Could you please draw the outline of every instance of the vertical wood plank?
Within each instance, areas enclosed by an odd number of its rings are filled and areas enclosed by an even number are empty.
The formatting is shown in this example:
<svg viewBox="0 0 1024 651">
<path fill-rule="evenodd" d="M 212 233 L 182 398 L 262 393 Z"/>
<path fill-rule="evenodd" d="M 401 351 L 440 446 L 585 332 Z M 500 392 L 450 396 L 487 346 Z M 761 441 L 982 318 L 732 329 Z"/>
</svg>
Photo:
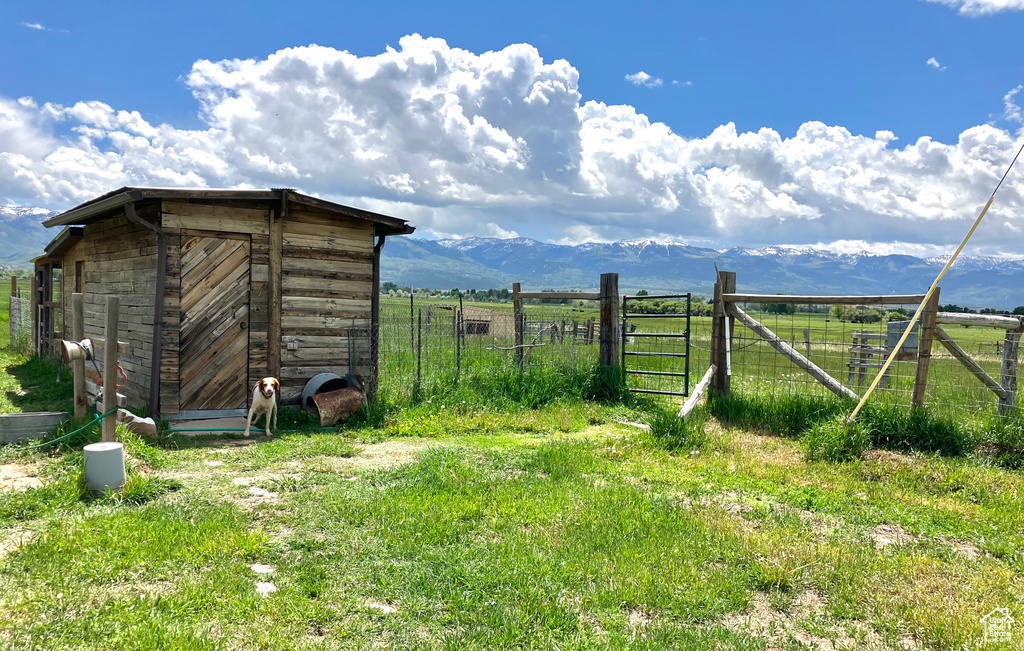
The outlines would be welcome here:
<svg viewBox="0 0 1024 651">
<path fill-rule="evenodd" d="M 603 273 L 600 278 L 600 345 L 599 356 L 601 367 L 618 367 L 620 363 L 621 342 L 619 337 L 620 319 L 620 308 L 617 273 Z"/>
<path fill-rule="evenodd" d="M 103 393 L 103 412 L 107 413 L 117 406 L 116 386 L 118 377 L 118 343 L 119 296 L 107 296 L 106 311 L 105 340 L 108 344 L 104 346 Z M 102 441 L 107 442 L 115 441 L 116 411 L 104 417 L 102 425 Z"/>
<path fill-rule="evenodd" d="M 925 403 L 925 396 L 937 315 L 938 311 L 940 288 L 937 287 L 922 313 L 920 319 L 918 361 L 912 398 L 912 405 L 916 407 L 923 407 Z"/>
<path fill-rule="evenodd" d="M 88 404 L 85 386 L 85 359 L 78 359 L 73 362 L 74 418 L 82 418 L 86 415 Z M 79 342 L 85 337 L 84 318 L 84 293 L 73 293 L 71 297 L 72 301 L 71 337 L 73 341 Z"/>
<path fill-rule="evenodd" d="M 269 256 L 269 269 L 268 342 L 267 346 L 268 360 L 268 375 L 275 377 L 280 377 L 281 365 L 281 328 L 282 281 L 283 223 L 278 211 L 270 211 Z"/>
<path fill-rule="evenodd" d="M 1000 416 L 1006 414 L 1016 408 L 1018 353 L 1022 332 L 1018 331 L 1007 331 L 1005 335 L 1001 368 L 1000 384 L 1006 392 L 1006 396 L 999 398 L 997 411 Z"/>
</svg>

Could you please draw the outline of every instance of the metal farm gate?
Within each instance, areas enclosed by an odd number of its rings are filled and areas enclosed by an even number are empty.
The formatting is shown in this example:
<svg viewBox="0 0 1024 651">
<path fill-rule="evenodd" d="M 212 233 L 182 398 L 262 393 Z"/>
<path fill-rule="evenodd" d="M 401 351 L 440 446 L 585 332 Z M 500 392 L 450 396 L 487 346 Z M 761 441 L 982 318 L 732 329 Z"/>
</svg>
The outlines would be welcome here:
<svg viewBox="0 0 1024 651">
<path fill-rule="evenodd" d="M 689 396 L 689 371 L 691 294 L 644 296 L 624 296 L 622 305 L 621 348 L 622 366 L 626 375 L 627 389 L 635 393 L 681 396 Z M 681 303 L 685 298 L 685 311 L 672 313 L 663 302 L 670 301 Z M 662 302 L 661 306 L 655 306 L 654 301 Z"/>
</svg>

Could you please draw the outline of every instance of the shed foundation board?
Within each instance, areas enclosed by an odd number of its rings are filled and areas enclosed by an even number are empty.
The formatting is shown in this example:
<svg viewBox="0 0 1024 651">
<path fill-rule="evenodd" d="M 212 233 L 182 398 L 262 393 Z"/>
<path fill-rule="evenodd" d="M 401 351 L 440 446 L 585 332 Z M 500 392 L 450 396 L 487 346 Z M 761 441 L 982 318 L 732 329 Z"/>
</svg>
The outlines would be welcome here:
<svg viewBox="0 0 1024 651">
<path fill-rule="evenodd" d="M 246 417 L 227 417 L 225 418 L 215 418 L 188 420 L 174 420 L 170 429 L 179 430 L 197 430 L 193 431 L 180 432 L 181 436 L 194 437 L 232 433 L 240 434 L 243 432 L 233 432 L 233 430 L 244 429 L 246 425 Z M 263 420 L 258 418 L 258 424 L 252 427 L 251 434 L 262 435 L 264 431 Z"/>
</svg>

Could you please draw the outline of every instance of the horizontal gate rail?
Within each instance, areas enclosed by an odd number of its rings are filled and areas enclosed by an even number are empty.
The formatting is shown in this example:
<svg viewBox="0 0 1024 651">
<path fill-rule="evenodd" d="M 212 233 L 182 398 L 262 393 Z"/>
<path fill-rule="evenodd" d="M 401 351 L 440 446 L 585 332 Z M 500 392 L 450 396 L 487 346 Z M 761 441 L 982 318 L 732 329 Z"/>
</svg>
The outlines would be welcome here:
<svg viewBox="0 0 1024 651">
<path fill-rule="evenodd" d="M 679 377 L 686 377 L 685 373 L 658 371 L 627 370 L 625 372 L 629 374 L 642 375 L 668 376 Z"/>
<path fill-rule="evenodd" d="M 628 337 L 650 337 L 673 338 L 687 338 L 689 334 L 683 333 L 637 333 L 628 333 Z"/>
<path fill-rule="evenodd" d="M 684 398 L 688 393 L 656 390 L 640 389 L 627 389 L 634 393 L 654 394 L 663 395 L 683 396 Z"/>
<path fill-rule="evenodd" d="M 689 354 L 685 353 L 671 353 L 649 352 L 629 351 L 625 351 L 624 354 L 630 356 L 664 357 L 687 358 Z"/>
</svg>

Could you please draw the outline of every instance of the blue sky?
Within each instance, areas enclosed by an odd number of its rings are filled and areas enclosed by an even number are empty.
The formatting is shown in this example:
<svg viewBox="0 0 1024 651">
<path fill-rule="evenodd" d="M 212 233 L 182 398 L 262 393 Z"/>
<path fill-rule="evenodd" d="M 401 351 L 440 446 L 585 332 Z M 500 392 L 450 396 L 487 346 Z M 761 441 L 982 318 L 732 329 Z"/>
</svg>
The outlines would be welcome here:
<svg viewBox="0 0 1024 651">
<path fill-rule="evenodd" d="M 288 185 L 408 217 L 436 236 L 525 235 L 553 241 L 663 237 L 721 245 L 806 244 L 943 248 L 956 241 L 992 188 L 989 182 L 1021 137 L 1018 88 L 1024 81 L 1019 35 L 1024 33 L 1024 0 L 719 2 L 610 3 L 465 3 L 5 2 L 0 18 L 0 103 L 0 168 L 19 182 L 0 181 L 0 202 L 66 207 L 119 183 Z M 437 52 L 479 82 L 472 93 L 458 93 L 458 81 L 389 76 L 380 58 L 389 46 L 399 51 Z M 462 128 L 436 121 L 411 125 L 379 109 L 409 101 L 429 83 L 434 97 L 455 97 Z M 1004 211 L 993 216 L 1002 227 L 978 235 L 990 252 L 1023 253 L 1024 194 L 1011 182 Z M 517 111 L 530 85 L 480 76 L 488 52 L 500 54 L 505 66 L 535 80 L 554 75 L 565 89 L 545 98 L 550 111 Z M 295 146 L 270 147 L 260 118 L 288 116 L 289 143 L 310 142 L 308 158 Z M 380 64 L 368 77 L 325 74 L 334 50 L 355 54 L 350 70 Z M 337 104 L 328 110 L 291 113 L 288 103 L 320 88 Z M 354 115 L 344 137 L 324 130 L 324 115 Z M 97 116 L 104 111 L 136 113 L 143 126 Z M 511 100 L 509 110 L 475 109 L 500 96 Z M 246 71 L 233 70 L 234 58 L 263 63 Z M 450 145 L 454 154 L 431 162 L 429 152 Z M 414 49 L 400 45 L 412 33 L 424 38 Z M 523 58 L 512 44 L 527 44 L 536 55 Z M 425 129 L 421 143 L 405 139 L 414 128 Z"/>
</svg>

